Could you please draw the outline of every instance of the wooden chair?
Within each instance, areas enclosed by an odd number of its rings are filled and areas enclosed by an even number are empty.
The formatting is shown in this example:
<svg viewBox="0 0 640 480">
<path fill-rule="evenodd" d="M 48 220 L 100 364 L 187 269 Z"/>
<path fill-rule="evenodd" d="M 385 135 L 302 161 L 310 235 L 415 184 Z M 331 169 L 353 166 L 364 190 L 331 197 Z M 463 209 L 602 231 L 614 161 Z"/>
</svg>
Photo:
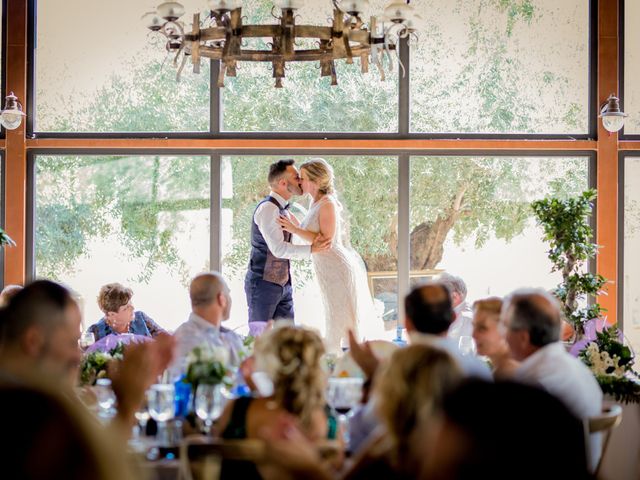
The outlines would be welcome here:
<svg viewBox="0 0 640 480">
<path fill-rule="evenodd" d="M 590 465 L 595 476 L 597 477 L 603 460 L 606 453 L 612 430 L 619 425 L 622 419 L 622 407 L 617 404 L 608 404 L 603 406 L 602 412 L 600 415 L 588 418 L 585 423 L 585 430 L 587 441 L 587 448 L 590 444 L 589 439 L 590 434 L 602 432 L 603 436 L 601 454 L 596 465 Z M 588 447 L 587 451 L 590 464 L 591 460 Z"/>
</svg>

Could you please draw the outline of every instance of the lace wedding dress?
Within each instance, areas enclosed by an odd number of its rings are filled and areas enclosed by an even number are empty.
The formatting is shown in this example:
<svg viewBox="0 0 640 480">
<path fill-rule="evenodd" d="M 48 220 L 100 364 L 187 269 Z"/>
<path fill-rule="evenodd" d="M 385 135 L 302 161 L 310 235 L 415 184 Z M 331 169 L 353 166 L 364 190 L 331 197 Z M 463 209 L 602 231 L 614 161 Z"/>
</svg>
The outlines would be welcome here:
<svg viewBox="0 0 640 480">
<path fill-rule="evenodd" d="M 336 228 L 332 246 L 329 250 L 313 254 L 312 259 L 317 278 L 322 294 L 325 312 L 326 330 L 325 344 L 328 352 L 340 352 L 340 338 L 347 338 L 347 328 L 353 329 L 359 339 L 364 335 L 371 339 L 378 327 L 383 332 L 382 319 L 376 315 L 368 285 L 365 266 L 359 255 L 352 249 L 344 245 L 342 237 L 341 205 L 334 197 L 326 195 L 311 206 L 301 223 L 301 227 L 312 232 L 319 232 L 319 209 L 326 202 L 334 203 L 336 210 Z"/>
</svg>

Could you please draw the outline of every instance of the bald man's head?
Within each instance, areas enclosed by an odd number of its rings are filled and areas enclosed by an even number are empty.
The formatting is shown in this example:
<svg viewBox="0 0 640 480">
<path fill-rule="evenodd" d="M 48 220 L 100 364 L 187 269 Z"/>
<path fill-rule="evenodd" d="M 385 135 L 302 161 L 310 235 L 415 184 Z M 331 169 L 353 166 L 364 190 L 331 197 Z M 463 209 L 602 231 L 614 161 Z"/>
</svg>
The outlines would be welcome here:
<svg viewBox="0 0 640 480">
<path fill-rule="evenodd" d="M 220 308 L 222 315 L 222 320 L 228 319 L 230 314 L 231 300 L 228 286 L 220 273 L 216 272 L 207 272 L 196 275 L 191 282 L 189 290 L 190 298 L 193 311 L 197 313 L 203 311 Z"/>
<path fill-rule="evenodd" d="M 406 316 L 415 330 L 421 333 L 440 335 L 447 332 L 455 316 L 453 309 L 451 296 L 447 287 L 440 283 L 436 282 L 430 282 L 413 289 L 409 295 L 405 298 L 405 308 Z"/>
</svg>

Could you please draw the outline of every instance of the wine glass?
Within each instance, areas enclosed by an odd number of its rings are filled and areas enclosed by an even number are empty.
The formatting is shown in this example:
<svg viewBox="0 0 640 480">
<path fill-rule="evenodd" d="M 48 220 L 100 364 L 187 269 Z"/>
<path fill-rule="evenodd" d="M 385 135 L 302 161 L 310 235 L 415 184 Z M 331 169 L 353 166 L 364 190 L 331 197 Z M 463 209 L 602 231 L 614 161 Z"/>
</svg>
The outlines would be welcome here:
<svg viewBox="0 0 640 480">
<path fill-rule="evenodd" d="M 149 418 L 150 420 L 150 415 L 146 398 L 144 400 L 134 414 L 135 417 L 138 423 L 138 437 L 141 433 L 142 436 L 146 435 L 146 428 Z"/>
<path fill-rule="evenodd" d="M 350 347 L 348 338 L 344 337 L 341 337 L 340 340 L 340 347 L 343 353 L 348 351 Z"/>
<path fill-rule="evenodd" d="M 98 414 L 100 418 L 107 420 L 112 417 L 113 412 L 112 408 L 115 404 L 116 398 L 111 385 L 111 380 L 107 378 L 98 378 L 96 382 L 94 389 L 99 410 Z"/>
<path fill-rule="evenodd" d="M 195 397 L 195 410 L 196 414 L 204 423 L 204 430 L 206 435 L 209 435 L 213 421 L 221 415 L 226 401 L 223 390 L 223 386 L 220 384 L 213 385 L 203 384 L 199 384 L 196 390 Z"/>
<path fill-rule="evenodd" d="M 474 340 L 472 336 L 463 335 L 459 337 L 458 347 L 462 355 L 467 356 L 476 355 L 476 345 Z"/>
<path fill-rule="evenodd" d="M 350 411 L 360 403 L 362 396 L 362 387 L 364 382 L 362 378 L 355 377 L 337 378 L 331 377 L 329 381 L 327 396 L 328 403 L 340 414 L 338 419 L 343 428 L 344 440 L 347 445 L 349 444 L 348 423 L 348 415 Z"/>
<path fill-rule="evenodd" d="M 153 384 L 147 392 L 147 397 L 149 412 L 150 416 L 158 423 L 158 436 L 161 441 L 166 440 L 166 422 L 170 420 L 174 417 L 175 409 L 175 388 L 173 384 Z"/>
<path fill-rule="evenodd" d="M 95 343 L 95 337 L 94 333 L 88 330 L 81 334 L 81 336 L 78 341 L 78 344 L 81 350 L 84 351 L 89 347 Z"/>
</svg>

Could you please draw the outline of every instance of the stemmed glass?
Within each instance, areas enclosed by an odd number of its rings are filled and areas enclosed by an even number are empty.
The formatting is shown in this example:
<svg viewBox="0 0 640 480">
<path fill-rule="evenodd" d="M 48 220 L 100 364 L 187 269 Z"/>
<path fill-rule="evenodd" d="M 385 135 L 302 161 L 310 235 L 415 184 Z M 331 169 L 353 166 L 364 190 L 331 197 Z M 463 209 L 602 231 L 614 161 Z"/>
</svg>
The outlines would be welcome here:
<svg viewBox="0 0 640 480">
<path fill-rule="evenodd" d="M 146 435 L 146 428 L 150 415 L 148 408 L 146 397 L 145 398 L 140 406 L 136 411 L 134 415 L 138 423 L 138 436 L 142 435 L 142 436 Z"/>
<path fill-rule="evenodd" d="M 467 356 L 476 355 L 476 345 L 474 340 L 472 336 L 463 335 L 459 337 L 458 347 L 462 355 Z"/>
<path fill-rule="evenodd" d="M 362 387 L 364 382 L 362 378 L 355 377 L 341 378 L 335 378 L 331 377 L 329 381 L 327 396 L 328 403 L 340 414 L 339 418 L 339 422 L 343 429 L 345 443 L 349 445 L 348 422 L 348 413 L 361 402 L 362 394 Z"/>
<path fill-rule="evenodd" d="M 147 397 L 149 412 L 150 416 L 158 423 L 158 436 L 161 441 L 166 440 L 166 422 L 173 419 L 175 411 L 175 388 L 173 384 L 153 384 L 147 392 Z"/>
<path fill-rule="evenodd" d="M 78 344 L 80 348 L 83 352 L 89 347 L 95 343 L 95 338 L 94 333 L 88 330 L 84 332 L 83 332 L 81 336 L 78 341 Z"/>
<path fill-rule="evenodd" d="M 221 415 L 226 402 L 226 400 L 223 389 L 223 385 L 219 384 L 213 385 L 203 384 L 199 384 L 196 390 L 195 397 L 195 410 L 196 414 L 204 423 L 204 430 L 206 435 L 210 434 L 211 428 L 213 421 Z"/>
</svg>

